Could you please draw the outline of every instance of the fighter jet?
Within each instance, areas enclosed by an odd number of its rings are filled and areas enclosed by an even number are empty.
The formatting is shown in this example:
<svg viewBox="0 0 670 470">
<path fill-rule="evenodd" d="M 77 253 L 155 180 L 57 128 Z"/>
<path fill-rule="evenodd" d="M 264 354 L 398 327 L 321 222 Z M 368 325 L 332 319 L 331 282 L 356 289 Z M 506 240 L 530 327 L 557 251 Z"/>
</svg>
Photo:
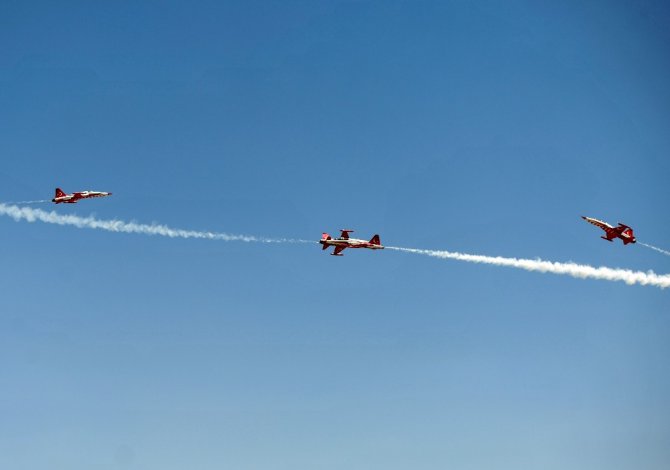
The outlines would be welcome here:
<svg viewBox="0 0 670 470">
<path fill-rule="evenodd" d="M 108 192 L 90 191 L 86 191 L 76 192 L 69 194 L 65 193 L 62 189 L 56 188 L 55 192 L 55 196 L 51 201 L 57 204 L 64 203 L 76 203 L 80 200 L 90 198 L 110 196 L 112 193 Z"/>
<path fill-rule="evenodd" d="M 597 219 L 583 216 L 581 217 L 589 223 L 601 228 L 605 231 L 606 235 L 600 237 L 606 240 L 612 242 L 614 238 L 620 238 L 625 246 L 630 243 L 636 243 L 636 239 L 633 232 L 633 229 L 626 225 L 621 223 L 620 222 L 616 228 L 607 223 Z"/>
<path fill-rule="evenodd" d="M 340 253 L 347 248 L 366 248 L 375 250 L 385 248 L 381 244 L 379 235 L 375 234 L 369 241 L 358 239 L 349 238 L 349 233 L 353 232 L 353 230 L 341 229 L 341 236 L 338 238 L 333 238 L 327 233 L 323 233 L 319 243 L 322 244 L 322 250 L 326 250 L 330 246 L 335 246 L 332 256 L 344 256 Z"/>
</svg>

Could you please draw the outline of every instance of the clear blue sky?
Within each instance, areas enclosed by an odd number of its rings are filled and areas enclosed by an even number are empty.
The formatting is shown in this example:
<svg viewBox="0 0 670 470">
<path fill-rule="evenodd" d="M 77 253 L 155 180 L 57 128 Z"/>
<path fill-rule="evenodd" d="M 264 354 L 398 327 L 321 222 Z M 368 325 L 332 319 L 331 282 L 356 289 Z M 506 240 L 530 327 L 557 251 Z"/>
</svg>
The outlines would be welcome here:
<svg viewBox="0 0 670 470">
<path fill-rule="evenodd" d="M 670 259 L 641 247 L 606 243 L 580 214 L 632 225 L 641 241 L 670 248 L 670 62 L 668 58 L 670 9 L 662 2 L 589 1 L 547 2 L 313 2 L 24 2 L 7 0 L 0 4 L 0 201 L 50 198 L 55 187 L 112 191 L 113 197 L 53 208 L 59 212 L 160 223 L 182 228 L 319 239 L 321 232 L 353 227 L 362 238 L 378 232 L 386 244 L 670 272 Z M 667 469 L 670 461 L 670 293 L 658 289 L 460 263 L 395 252 L 348 251 L 342 259 L 326 255 L 315 245 L 266 245 L 157 238 L 1 220 L 0 260 L 0 467 L 15 469 L 465 469 Z"/>
</svg>

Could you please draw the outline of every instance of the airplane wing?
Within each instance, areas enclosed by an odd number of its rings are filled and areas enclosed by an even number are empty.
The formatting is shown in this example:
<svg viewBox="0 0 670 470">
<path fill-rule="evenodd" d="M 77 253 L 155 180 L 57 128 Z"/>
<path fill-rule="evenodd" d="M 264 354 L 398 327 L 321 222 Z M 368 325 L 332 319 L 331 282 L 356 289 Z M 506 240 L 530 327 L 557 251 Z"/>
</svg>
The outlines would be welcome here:
<svg viewBox="0 0 670 470">
<path fill-rule="evenodd" d="M 616 238 L 617 238 L 618 234 L 618 233 L 612 230 L 606 230 L 606 235 L 600 238 L 603 238 L 609 241 L 611 241 Z"/>
<path fill-rule="evenodd" d="M 345 229 L 340 229 L 341 233 L 341 239 L 349 239 L 349 233 L 352 232 L 353 232 L 353 230 Z"/>
<path fill-rule="evenodd" d="M 347 247 L 343 246 L 335 246 L 335 248 L 332 254 L 335 255 L 339 255 L 341 251 L 342 251 Z"/>
</svg>

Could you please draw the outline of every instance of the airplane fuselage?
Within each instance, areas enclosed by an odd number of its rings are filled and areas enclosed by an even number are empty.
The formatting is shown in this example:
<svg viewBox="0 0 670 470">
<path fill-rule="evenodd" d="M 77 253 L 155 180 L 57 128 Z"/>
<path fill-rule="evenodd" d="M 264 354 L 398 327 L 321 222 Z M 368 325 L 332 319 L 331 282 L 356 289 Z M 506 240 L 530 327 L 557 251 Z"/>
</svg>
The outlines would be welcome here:
<svg viewBox="0 0 670 470">
<path fill-rule="evenodd" d="M 380 249 L 384 249 L 384 246 L 380 245 L 373 244 L 366 240 L 356 239 L 348 238 L 350 239 L 338 239 L 320 240 L 319 243 L 325 246 L 341 246 L 347 248 L 357 248 Z"/>
<path fill-rule="evenodd" d="M 82 199 L 86 199 L 90 198 L 110 196 L 112 193 L 107 192 L 93 191 L 82 191 L 70 194 L 66 194 L 61 196 L 54 197 L 51 201 L 57 204 L 64 203 L 75 203 Z"/>
<path fill-rule="evenodd" d="M 331 254 L 335 256 L 342 256 L 341 252 L 348 248 L 365 248 L 375 250 L 380 249 L 384 249 L 384 247 L 381 243 L 379 235 L 375 234 L 370 240 L 366 240 L 350 238 L 349 234 L 353 230 L 341 229 L 341 236 L 337 238 L 332 238 L 329 234 L 324 232 L 320 241 L 319 242 L 322 246 L 322 251 L 333 245 L 334 249 Z"/>
<path fill-rule="evenodd" d="M 630 243 L 636 243 L 636 238 L 634 235 L 633 229 L 626 225 L 619 222 L 618 227 L 614 227 L 608 223 L 598 219 L 582 216 L 583 219 L 589 223 L 598 227 L 605 231 L 606 236 L 601 236 L 602 239 L 612 242 L 616 238 L 621 239 L 625 246 Z"/>
</svg>

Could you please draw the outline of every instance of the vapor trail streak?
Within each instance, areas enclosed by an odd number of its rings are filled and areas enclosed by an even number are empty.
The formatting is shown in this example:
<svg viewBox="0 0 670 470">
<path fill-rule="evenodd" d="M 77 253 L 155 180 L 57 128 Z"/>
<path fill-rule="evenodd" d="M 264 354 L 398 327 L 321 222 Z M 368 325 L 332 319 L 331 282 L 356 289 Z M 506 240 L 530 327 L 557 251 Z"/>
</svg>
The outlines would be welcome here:
<svg viewBox="0 0 670 470">
<path fill-rule="evenodd" d="M 655 286 L 663 289 L 670 286 L 670 275 L 664 274 L 657 274 L 652 271 L 645 272 L 605 267 L 596 267 L 571 263 L 565 263 L 540 260 L 509 258 L 467 254 L 455 252 L 417 249 L 387 246 L 388 249 L 430 256 L 445 259 L 451 259 L 469 262 L 511 267 L 536 272 L 566 275 L 582 279 L 596 279 L 612 281 L 622 281 L 630 285 L 637 284 Z"/>
<path fill-rule="evenodd" d="M 143 224 L 118 220 L 102 220 L 94 218 L 60 214 L 54 211 L 46 211 L 29 207 L 21 207 L 0 202 L 0 215 L 11 217 L 16 221 L 39 222 L 123 233 L 133 233 L 173 238 L 200 239 L 265 243 L 314 243 L 313 241 L 298 239 L 272 238 L 214 232 L 177 229 L 158 224 Z M 614 281 L 622 281 L 630 285 L 637 284 L 654 286 L 662 288 L 670 287 L 670 274 L 657 274 L 652 271 L 645 272 L 605 267 L 596 267 L 571 263 L 551 262 L 538 259 L 534 260 L 476 255 L 445 251 L 429 250 L 386 246 L 387 249 L 430 256 L 445 259 L 452 259 L 469 262 L 511 267 L 529 271 L 567 275 L 583 279 L 587 278 Z M 666 254 L 670 253 L 649 245 L 643 245 Z"/>
<path fill-rule="evenodd" d="M 134 222 L 127 222 L 119 220 L 102 220 L 91 217 L 83 217 L 75 215 L 64 215 L 53 211 L 49 211 L 0 203 L 0 215 L 8 216 L 17 221 L 33 222 L 38 221 L 51 224 L 73 226 L 79 228 L 87 228 L 122 233 L 131 233 L 160 236 L 174 238 L 188 238 L 230 241 L 236 241 L 266 243 L 314 243 L 306 240 L 279 238 L 271 238 L 202 231 L 187 230 L 171 228 L 165 225 L 153 224 L 141 224 Z"/>
<path fill-rule="evenodd" d="M 51 202 L 51 200 L 33 200 L 31 201 L 18 201 L 6 202 L 3 204 L 10 205 L 29 204 L 38 204 Z"/>
<path fill-rule="evenodd" d="M 669 256 L 670 256 L 670 252 L 651 245 L 646 244 L 638 241 L 637 243 L 641 245 L 656 251 L 666 255 Z"/>
</svg>

